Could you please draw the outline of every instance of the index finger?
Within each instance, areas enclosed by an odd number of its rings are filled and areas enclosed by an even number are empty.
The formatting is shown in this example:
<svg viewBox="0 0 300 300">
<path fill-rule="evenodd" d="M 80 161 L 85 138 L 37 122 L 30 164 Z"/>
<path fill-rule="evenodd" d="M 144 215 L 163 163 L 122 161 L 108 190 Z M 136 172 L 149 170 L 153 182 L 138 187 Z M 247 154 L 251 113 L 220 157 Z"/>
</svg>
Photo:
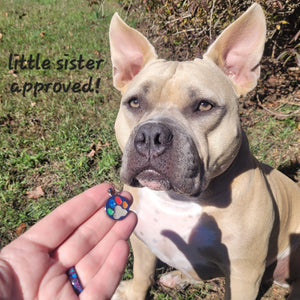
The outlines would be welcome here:
<svg viewBox="0 0 300 300">
<path fill-rule="evenodd" d="M 23 237 L 29 239 L 34 242 L 48 248 L 50 250 L 57 248 L 74 230 L 87 220 L 98 210 L 105 205 L 105 203 L 110 196 L 108 193 L 108 189 L 113 187 L 109 184 L 101 184 L 87 190 L 61 205 L 48 215 L 41 220 L 24 234 Z M 131 194 L 127 193 L 123 195 L 128 199 L 130 204 L 132 201 Z M 109 218 L 105 218 L 104 222 L 116 222 Z"/>
</svg>

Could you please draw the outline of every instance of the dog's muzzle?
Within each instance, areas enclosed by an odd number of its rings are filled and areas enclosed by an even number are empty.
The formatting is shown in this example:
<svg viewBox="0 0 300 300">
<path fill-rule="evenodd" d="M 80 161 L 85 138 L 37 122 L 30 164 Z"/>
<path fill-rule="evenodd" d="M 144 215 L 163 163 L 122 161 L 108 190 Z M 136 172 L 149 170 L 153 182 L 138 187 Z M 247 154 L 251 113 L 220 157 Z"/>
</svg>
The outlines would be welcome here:
<svg viewBox="0 0 300 300">
<path fill-rule="evenodd" d="M 190 195 L 197 194 L 201 191 L 202 182 L 201 178 L 203 174 L 202 164 L 198 154 L 197 149 L 192 139 L 183 128 L 170 119 L 148 121 L 139 125 L 134 129 L 124 150 L 121 177 L 124 183 L 128 184 L 135 187 L 148 187 L 154 190 L 173 190 L 177 192 Z"/>
</svg>

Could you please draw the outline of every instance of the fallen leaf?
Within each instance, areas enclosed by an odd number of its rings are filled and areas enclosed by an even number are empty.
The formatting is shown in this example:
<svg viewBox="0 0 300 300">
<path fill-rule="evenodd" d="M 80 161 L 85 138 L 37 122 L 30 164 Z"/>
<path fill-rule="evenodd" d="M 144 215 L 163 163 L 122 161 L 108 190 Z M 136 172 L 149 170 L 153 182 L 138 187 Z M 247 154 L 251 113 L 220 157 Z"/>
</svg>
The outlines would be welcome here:
<svg viewBox="0 0 300 300">
<path fill-rule="evenodd" d="M 40 34 L 40 37 L 43 38 L 45 36 L 46 32 L 44 31 L 43 30 Z"/>
<path fill-rule="evenodd" d="M 289 24 L 290 24 L 288 21 L 282 20 L 278 22 L 281 24 L 286 24 L 284 25 Z"/>
<path fill-rule="evenodd" d="M 98 56 L 102 55 L 101 54 L 101 52 L 95 49 L 94 50 L 94 54 Z"/>
<path fill-rule="evenodd" d="M 44 193 L 42 189 L 42 186 L 40 186 L 36 187 L 33 191 L 30 191 L 26 192 L 28 200 L 29 199 L 38 199 L 40 197 L 44 196 Z"/>
<path fill-rule="evenodd" d="M 101 148 L 106 147 L 107 147 L 111 144 L 107 143 L 103 144 L 102 143 L 100 140 L 96 146 L 96 151 L 98 152 Z"/>
<path fill-rule="evenodd" d="M 92 149 L 87 156 L 91 158 L 94 157 L 94 156 L 96 152 L 94 149 Z"/>
<path fill-rule="evenodd" d="M 25 228 L 26 230 L 26 225 L 25 223 L 21 223 L 15 230 L 15 233 L 18 235 L 16 236 L 20 236 L 23 232 L 24 234 Z"/>
<path fill-rule="evenodd" d="M 109 143 L 102 144 L 102 143 L 100 140 L 97 144 L 93 143 L 90 146 L 91 151 L 86 155 L 91 158 L 95 156 L 95 154 L 97 154 L 101 149 L 102 148 L 106 147 L 110 145 Z"/>
<path fill-rule="evenodd" d="M 14 71 L 16 70 L 10 70 L 7 72 L 15 77 L 18 77 L 17 74 L 16 75 Z"/>
</svg>

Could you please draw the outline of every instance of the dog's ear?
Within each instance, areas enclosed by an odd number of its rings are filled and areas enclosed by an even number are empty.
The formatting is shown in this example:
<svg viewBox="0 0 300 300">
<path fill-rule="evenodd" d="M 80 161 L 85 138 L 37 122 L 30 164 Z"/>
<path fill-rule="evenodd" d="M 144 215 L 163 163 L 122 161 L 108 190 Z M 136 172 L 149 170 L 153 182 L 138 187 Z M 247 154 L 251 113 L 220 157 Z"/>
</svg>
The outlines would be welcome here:
<svg viewBox="0 0 300 300">
<path fill-rule="evenodd" d="M 225 73 L 231 79 L 236 90 L 239 95 L 244 95 L 255 87 L 260 74 L 260 68 L 259 63 L 263 53 L 266 34 L 266 23 L 264 14 L 261 6 L 255 3 L 240 17 L 233 23 L 229 27 L 225 29 L 212 45 L 208 49 L 204 56 L 214 61 Z"/>
<path fill-rule="evenodd" d="M 111 21 L 109 33 L 110 41 L 110 47 L 113 70 L 113 81 L 116 88 L 122 91 L 124 88 L 143 67 L 147 62 L 157 57 L 154 47 L 150 43 L 141 33 L 125 24 L 116 12 Z"/>
</svg>

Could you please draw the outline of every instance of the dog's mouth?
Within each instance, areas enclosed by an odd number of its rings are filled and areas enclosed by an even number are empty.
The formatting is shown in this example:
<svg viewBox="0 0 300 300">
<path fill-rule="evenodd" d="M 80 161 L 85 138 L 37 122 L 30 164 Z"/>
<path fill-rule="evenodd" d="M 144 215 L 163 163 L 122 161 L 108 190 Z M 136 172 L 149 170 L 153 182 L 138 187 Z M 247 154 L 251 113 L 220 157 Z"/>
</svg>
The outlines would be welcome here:
<svg viewBox="0 0 300 300">
<path fill-rule="evenodd" d="M 142 171 L 135 177 L 141 187 L 147 187 L 153 190 L 159 191 L 162 190 L 170 190 L 171 186 L 170 182 L 165 176 L 153 169 L 149 168 Z"/>
<path fill-rule="evenodd" d="M 167 119 L 157 119 L 154 121 L 148 121 L 138 125 L 132 132 L 123 153 L 121 173 L 121 180 L 126 184 L 136 188 L 145 187 L 157 191 L 173 191 L 179 194 L 194 195 L 200 194 L 205 183 L 203 164 L 201 160 L 195 144 L 191 136 L 187 135 L 186 130 L 173 120 Z"/>
</svg>

